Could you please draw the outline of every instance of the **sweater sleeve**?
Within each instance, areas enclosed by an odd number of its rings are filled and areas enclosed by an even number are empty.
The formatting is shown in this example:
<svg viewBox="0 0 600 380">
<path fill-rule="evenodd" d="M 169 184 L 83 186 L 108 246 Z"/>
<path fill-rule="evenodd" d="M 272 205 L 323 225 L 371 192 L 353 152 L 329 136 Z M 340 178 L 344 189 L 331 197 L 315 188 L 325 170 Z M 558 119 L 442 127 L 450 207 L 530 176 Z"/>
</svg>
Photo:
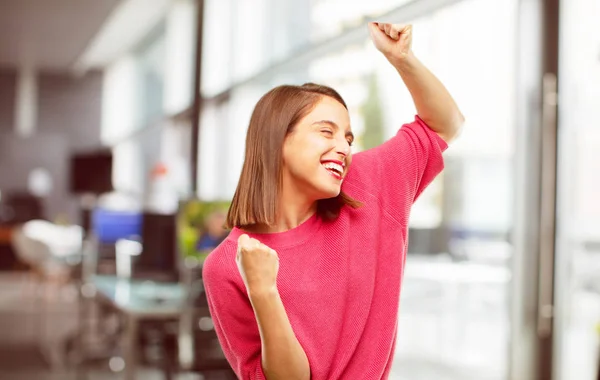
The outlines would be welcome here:
<svg viewBox="0 0 600 380">
<path fill-rule="evenodd" d="M 260 336 L 252 307 L 244 289 L 240 289 L 238 285 L 224 268 L 228 268 L 228 263 L 220 262 L 223 257 L 210 254 L 204 264 L 203 269 L 203 281 L 210 311 L 216 333 L 226 358 L 239 379 L 246 380 L 262 380 L 266 379 L 262 369 Z"/>
<path fill-rule="evenodd" d="M 416 116 L 413 122 L 403 125 L 395 136 L 381 145 L 355 155 L 349 175 L 348 181 L 350 186 L 356 185 L 377 198 L 384 208 L 401 223 L 406 224 L 411 206 L 423 191 L 443 169 L 444 165 L 442 154 L 448 147 L 447 143 L 436 133 L 427 126 L 423 120 Z"/>
</svg>

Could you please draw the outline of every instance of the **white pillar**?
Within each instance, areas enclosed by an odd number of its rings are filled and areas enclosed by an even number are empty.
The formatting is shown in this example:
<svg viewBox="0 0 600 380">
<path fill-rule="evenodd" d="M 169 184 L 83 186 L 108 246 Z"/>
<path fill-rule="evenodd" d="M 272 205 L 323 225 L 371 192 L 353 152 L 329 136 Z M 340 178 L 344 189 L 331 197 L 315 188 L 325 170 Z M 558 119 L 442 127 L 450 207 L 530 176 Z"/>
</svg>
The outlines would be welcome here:
<svg viewBox="0 0 600 380">
<path fill-rule="evenodd" d="M 16 92 L 15 113 L 15 130 L 17 134 L 23 137 L 31 136 L 35 131 L 37 123 L 38 111 L 38 80 L 36 70 L 32 67 L 25 67 L 19 70 Z"/>
</svg>

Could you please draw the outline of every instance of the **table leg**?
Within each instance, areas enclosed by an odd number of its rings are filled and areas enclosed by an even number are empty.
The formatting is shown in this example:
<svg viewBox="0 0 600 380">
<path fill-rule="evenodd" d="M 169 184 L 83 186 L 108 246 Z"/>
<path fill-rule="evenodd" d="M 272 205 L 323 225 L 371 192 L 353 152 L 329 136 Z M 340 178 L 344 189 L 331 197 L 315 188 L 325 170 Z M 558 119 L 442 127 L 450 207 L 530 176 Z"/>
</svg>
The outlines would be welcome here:
<svg viewBox="0 0 600 380">
<path fill-rule="evenodd" d="M 77 324 L 78 333 L 75 339 L 75 347 L 77 354 L 75 367 L 76 377 L 77 380 L 87 380 L 87 372 L 85 368 L 87 357 L 87 342 L 86 340 L 88 332 L 87 327 L 87 323 L 90 319 L 89 314 L 89 301 L 84 294 L 84 283 L 78 285 Z"/>
<path fill-rule="evenodd" d="M 124 344 L 125 348 L 124 358 L 125 362 L 125 371 L 124 375 L 125 380 L 135 380 L 135 375 L 137 367 L 137 347 L 138 325 L 138 321 L 136 317 L 132 315 L 127 315 L 127 320 L 126 331 L 124 335 L 125 340 Z"/>
</svg>

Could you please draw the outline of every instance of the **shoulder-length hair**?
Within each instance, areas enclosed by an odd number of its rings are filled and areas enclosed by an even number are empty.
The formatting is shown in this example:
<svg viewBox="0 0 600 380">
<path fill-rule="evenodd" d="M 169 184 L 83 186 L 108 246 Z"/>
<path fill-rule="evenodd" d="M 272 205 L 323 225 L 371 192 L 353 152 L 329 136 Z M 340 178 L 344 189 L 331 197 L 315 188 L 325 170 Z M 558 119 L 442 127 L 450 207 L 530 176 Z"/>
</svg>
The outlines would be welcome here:
<svg viewBox="0 0 600 380">
<path fill-rule="evenodd" d="M 284 85 L 272 89 L 259 100 L 252 114 L 246 138 L 245 158 L 240 177 L 227 217 L 227 227 L 246 227 L 256 225 L 273 225 L 276 220 L 279 197 L 282 189 L 282 153 L 285 137 L 292 132 L 299 121 L 311 111 L 324 96 L 335 99 L 347 109 L 347 105 L 337 91 L 329 87 L 306 82 L 303 86 Z M 344 204 L 357 209 L 362 203 L 353 199 L 343 192 L 336 197 L 317 201 L 317 215 L 326 220 L 335 220 L 338 216 Z"/>
</svg>

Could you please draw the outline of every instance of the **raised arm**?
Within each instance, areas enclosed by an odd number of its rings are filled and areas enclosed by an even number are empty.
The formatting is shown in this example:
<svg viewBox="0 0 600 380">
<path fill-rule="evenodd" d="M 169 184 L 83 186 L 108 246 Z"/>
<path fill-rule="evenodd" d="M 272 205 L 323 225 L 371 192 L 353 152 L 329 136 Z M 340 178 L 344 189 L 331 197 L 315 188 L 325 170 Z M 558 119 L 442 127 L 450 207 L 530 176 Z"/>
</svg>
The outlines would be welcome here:
<svg viewBox="0 0 600 380">
<path fill-rule="evenodd" d="M 464 118 L 458 107 L 444 85 L 417 59 L 412 50 L 412 26 L 408 25 L 377 23 L 369 23 L 369 30 L 373 41 L 377 49 L 382 52 L 387 59 L 396 69 L 410 92 L 420 118 L 443 139 L 448 142 L 456 137 L 464 121 Z"/>
</svg>

